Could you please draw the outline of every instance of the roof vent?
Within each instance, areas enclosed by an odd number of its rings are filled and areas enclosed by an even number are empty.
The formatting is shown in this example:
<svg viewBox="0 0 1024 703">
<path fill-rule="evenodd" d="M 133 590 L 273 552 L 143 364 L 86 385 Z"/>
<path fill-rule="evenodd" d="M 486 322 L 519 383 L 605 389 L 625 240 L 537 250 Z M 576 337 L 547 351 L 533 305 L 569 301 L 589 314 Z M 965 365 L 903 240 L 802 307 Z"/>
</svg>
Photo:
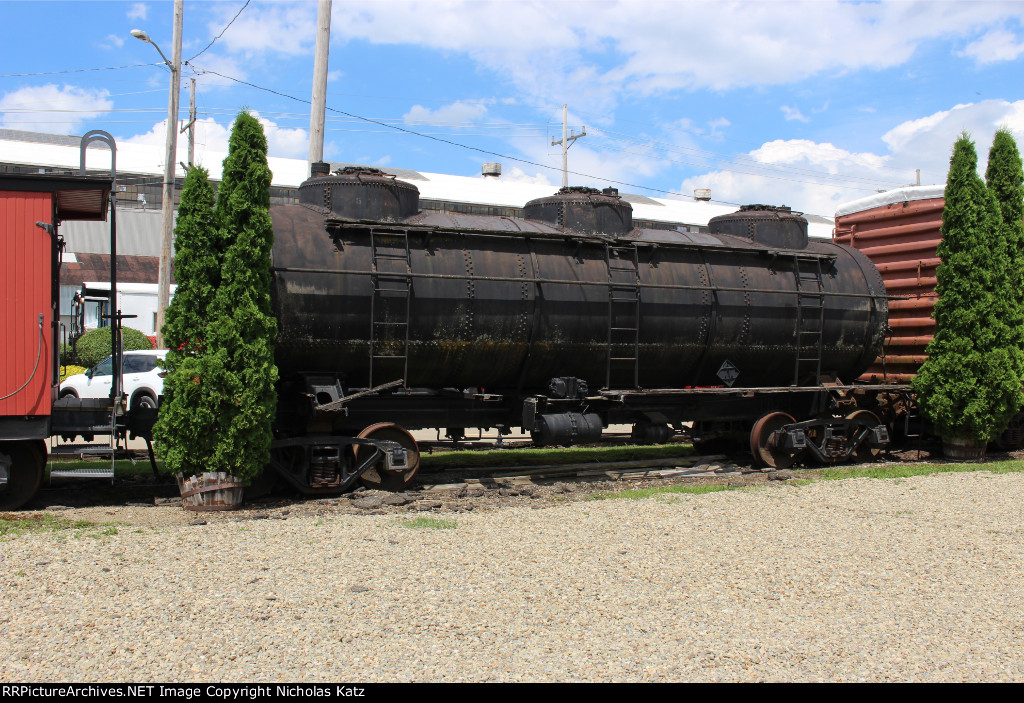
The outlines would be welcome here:
<svg viewBox="0 0 1024 703">
<path fill-rule="evenodd" d="M 711 190 L 707 188 L 699 188 L 694 190 L 694 197 L 693 195 L 695 201 L 711 201 Z"/>
<path fill-rule="evenodd" d="M 500 177 L 502 171 L 501 164 L 496 162 L 483 163 L 482 170 L 482 175 L 485 177 L 493 177 L 495 178 Z"/>
</svg>

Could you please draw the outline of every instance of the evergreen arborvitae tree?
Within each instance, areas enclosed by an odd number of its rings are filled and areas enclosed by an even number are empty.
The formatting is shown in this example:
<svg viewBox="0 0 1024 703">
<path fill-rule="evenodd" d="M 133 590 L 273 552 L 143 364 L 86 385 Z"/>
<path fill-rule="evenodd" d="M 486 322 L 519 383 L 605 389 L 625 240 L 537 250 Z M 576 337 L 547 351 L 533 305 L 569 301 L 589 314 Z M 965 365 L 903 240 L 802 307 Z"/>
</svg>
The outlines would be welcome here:
<svg viewBox="0 0 1024 703">
<path fill-rule="evenodd" d="M 206 312 L 219 284 L 222 259 L 217 247 L 219 236 L 214 221 L 214 190 L 205 168 L 195 166 L 187 170 L 175 227 L 175 248 L 174 269 L 176 284 L 175 294 L 167 309 L 162 333 L 168 348 L 173 351 L 197 352 L 201 345 Z"/>
<path fill-rule="evenodd" d="M 973 142 L 965 132 L 954 145 L 946 187 L 936 289 L 938 296 L 933 315 L 936 321 L 935 336 L 927 348 L 928 358 L 913 383 L 923 411 L 939 435 L 946 439 L 970 440 L 980 445 L 999 435 L 1018 408 L 1021 382 L 1010 348 L 1010 330 L 999 298 L 1006 295 L 1006 281 L 1009 269 L 1006 248 L 1000 241 L 1001 218 L 995 199 L 977 174 L 977 158 Z"/>
<path fill-rule="evenodd" d="M 996 133 L 990 152 L 986 174 L 986 185 L 997 201 L 1002 219 L 1000 243 L 1006 249 L 1008 270 L 1007 283 L 1007 294 L 1002 302 L 1006 309 L 1005 318 L 1010 327 L 1008 348 L 1014 353 L 1019 376 L 1024 380 L 1024 167 L 1016 142 L 1008 129 L 1000 129 Z"/>
<path fill-rule="evenodd" d="M 175 267 L 176 291 L 167 309 L 163 335 L 169 350 L 163 365 L 167 372 L 163 388 L 163 398 L 154 432 L 158 450 L 171 473 L 195 474 L 206 470 L 206 461 L 212 449 L 209 410 L 201 397 L 201 386 L 193 381 L 202 375 L 196 371 L 200 361 L 196 358 L 202 351 L 207 312 L 219 282 L 221 263 L 216 244 L 219 238 L 214 222 L 214 191 L 206 170 L 199 166 L 187 170 L 175 227 Z"/>
<path fill-rule="evenodd" d="M 269 213 L 269 192 L 271 173 L 267 163 L 267 143 L 260 123 L 245 111 L 235 120 L 223 169 L 224 177 L 218 196 L 217 221 L 225 251 L 220 283 L 209 309 L 201 367 L 195 369 L 203 389 L 202 397 L 214 410 L 209 420 L 214 442 L 207 464 L 208 471 L 226 471 L 248 482 L 258 474 L 269 460 L 269 448 L 272 437 L 271 424 L 276 407 L 275 383 L 277 379 L 273 345 L 277 330 L 270 303 L 270 255 L 273 242 L 273 228 Z"/>
</svg>

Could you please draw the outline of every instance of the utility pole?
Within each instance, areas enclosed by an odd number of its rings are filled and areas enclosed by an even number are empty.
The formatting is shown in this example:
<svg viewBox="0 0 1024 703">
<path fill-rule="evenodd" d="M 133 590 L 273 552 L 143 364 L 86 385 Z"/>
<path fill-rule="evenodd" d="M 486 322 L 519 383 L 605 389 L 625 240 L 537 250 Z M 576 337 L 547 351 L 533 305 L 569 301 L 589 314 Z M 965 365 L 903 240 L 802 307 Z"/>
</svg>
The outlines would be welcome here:
<svg viewBox="0 0 1024 703">
<path fill-rule="evenodd" d="M 169 67 L 171 71 L 171 84 L 169 98 L 164 180 L 162 195 L 162 230 L 158 282 L 158 300 L 156 334 L 158 348 L 163 348 L 164 344 L 162 329 L 170 296 L 170 271 L 172 252 L 175 177 L 176 167 L 176 145 L 178 130 L 178 115 L 180 87 L 183 14 L 183 0 L 175 0 L 172 58 Z"/>
<path fill-rule="evenodd" d="M 317 23 L 314 67 L 309 134 L 309 166 L 323 160 L 323 148 L 325 124 L 326 99 L 330 30 L 332 0 L 319 0 Z"/>
<path fill-rule="evenodd" d="M 196 78 L 190 78 L 190 98 L 189 121 L 186 125 L 182 127 L 179 133 L 184 133 L 187 129 L 188 133 L 188 169 L 194 165 L 194 148 L 195 144 L 194 125 L 196 121 Z"/>
<path fill-rule="evenodd" d="M 574 130 L 571 136 L 567 136 L 567 105 L 563 103 L 562 139 L 556 142 L 552 137 L 552 146 L 562 145 L 562 168 L 563 174 L 562 187 L 568 187 L 568 160 L 567 156 L 569 148 L 575 140 L 586 135 L 585 126 L 582 129 L 581 134 L 575 134 Z"/>
</svg>

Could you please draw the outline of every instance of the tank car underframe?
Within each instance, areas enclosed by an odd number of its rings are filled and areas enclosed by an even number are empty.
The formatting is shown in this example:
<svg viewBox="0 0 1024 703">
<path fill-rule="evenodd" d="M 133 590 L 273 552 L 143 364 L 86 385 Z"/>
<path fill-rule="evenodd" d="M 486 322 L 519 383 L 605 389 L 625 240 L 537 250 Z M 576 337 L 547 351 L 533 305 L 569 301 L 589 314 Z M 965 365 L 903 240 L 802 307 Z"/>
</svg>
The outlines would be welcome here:
<svg viewBox="0 0 1024 703">
<path fill-rule="evenodd" d="M 574 378 L 553 379 L 551 388 L 566 397 L 526 396 L 475 393 L 468 391 L 392 388 L 385 392 L 357 391 L 320 404 L 313 393 L 304 396 L 308 414 L 297 420 L 309 435 L 274 440 L 272 466 L 297 489 L 308 494 L 340 493 L 352 487 L 367 472 L 378 471 L 372 484 L 400 490 L 411 482 L 410 461 L 400 456 L 400 446 L 382 436 L 372 441 L 355 436 L 359 428 L 371 429 L 386 424 L 397 429 L 447 428 L 456 432 L 469 428 L 497 429 L 504 432 L 515 426 L 531 433 L 538 444 L 576 444 L 598 441 L 602 428 L 612 424 L 634 423 L 634 436 L 640 441 L 666 441 L 671 434 L 669 425 L 693 440 L 709 438 L 703 429 L 723 426 L 748 436 L 755 464 L 784 469 L 795 463 L 824 464 L 869 458 L 889 442 L 887 408 L 899 405 L 891 399 L 909 393 L 909 387 L 889 385 L 841 385 L 798 387 L 670 389 L 586 392 L 587 385 Z M 360 456 L 359 446 L 375 447 L 372 456 Z M 417 452 L 414 441 L 406 448 L 409 453 Z"/>
<path fill-rule="evenodd" d="M 813 464 L 839 463 L 851 459 L 868 460 L 889 443 L 888 424 L 896 420 L 890 409 L 904 405 L 911 392 L 909 386 L 886 385 L 835 386 L 728 389 L 670 389 L 646 391 L 602 392 L 597 398 L 589 399 L 593 408 L 599 398 L 613 400 L 618 404 L 604 413 L 611 422 L 637 413 L 681 427 L 680 421 L 692 422 L 691 439 L 698 439 L 693 430 L 708 425 L 748 428 L 752 456 L 756 465 L 774 468 L 787 468 L 797 461 Z M 884 415 L 883 421 L 875 412 Z"/>
</svg>

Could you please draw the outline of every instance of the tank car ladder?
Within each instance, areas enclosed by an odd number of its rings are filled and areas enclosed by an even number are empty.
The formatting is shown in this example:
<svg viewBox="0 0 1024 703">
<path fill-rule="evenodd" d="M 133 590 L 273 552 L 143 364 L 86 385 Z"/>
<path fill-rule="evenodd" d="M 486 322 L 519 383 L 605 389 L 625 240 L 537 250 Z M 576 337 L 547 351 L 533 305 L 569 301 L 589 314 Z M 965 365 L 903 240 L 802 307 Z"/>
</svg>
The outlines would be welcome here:
<svg viewBox="0 0 1024 703">
<path fill-rule="evenodd" d="M 607 343 L 606 388 L 612 389 L 613 366 L 620 378 L 631 364 L 632 368 L 631 388 L 639 388 L 639 330 L 640 296 L 638 250 L 636 245 L 617 246 L 607 243 L 606 248 L 606 260 L 608 268 L 608 324 Z"/>
<path fill-rule="evenodd" d="M 824 322 L 824 304 L 825 300 L 821 261 L 818 257 L 794 255 L 794 269 L 797 309 L 796 332 L 796 355 L 793 386 L 801 386 L 801 379 L 812 373 L 815 385 L 820 384 L 821 373 L 822 342 Z"/>
<path fill-rule="evenodd" d="M 411 297 L 412 290 L 411 261 L 407 231 L 377 231 L 370 229 L 371 257 L 371 283 L 373 287 L 373 294 L 371 298 L 370 325 L 369 373 L 368 386 L 374 387 L 375 363 L 402 364 L 402 378 L 403 386 L 408 376 L 408 357 Z M 397 343 L 401 343 L 401 353 L 380 353 L 394 351 Z"/>
</svg>

